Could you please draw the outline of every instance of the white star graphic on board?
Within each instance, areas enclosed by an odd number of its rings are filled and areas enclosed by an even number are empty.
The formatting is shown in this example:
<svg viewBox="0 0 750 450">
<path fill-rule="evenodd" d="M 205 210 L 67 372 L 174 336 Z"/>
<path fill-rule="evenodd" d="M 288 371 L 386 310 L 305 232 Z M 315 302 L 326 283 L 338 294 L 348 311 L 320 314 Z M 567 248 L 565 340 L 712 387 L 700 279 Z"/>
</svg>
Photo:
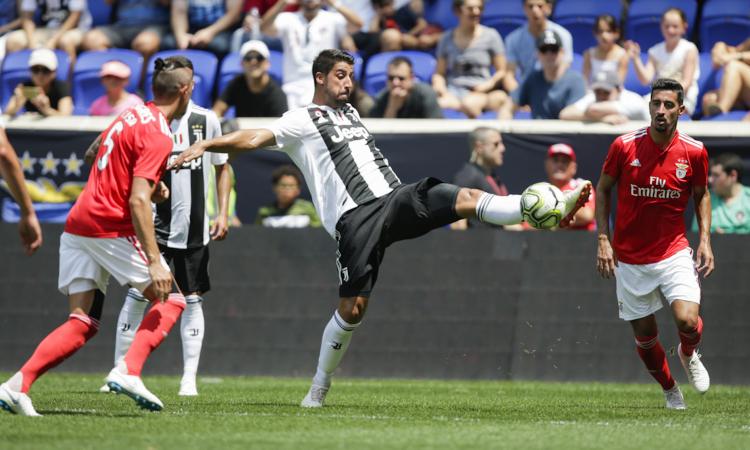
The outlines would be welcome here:
<svg viewBox="0 0 750 450">
<path fill-rule="evenodd" d="M 37 162 L 39 158 L 32 158 L 27 150 L 25 151 L 22 156 L 20 160 L 21 166 L 25 174 L 26 173 L 33 174 L 34 172 L 34 166 Z"/>
<path fill-rule="evenodd" d="M 57 175 L 58 171 L 57 167 L 61 160 L 59 158 L 55 158 L 51 151 L 47 153 L 46 158 L 39 160 L 42 165 L 42 175 L 49 174 Z"/>
<path fill-rule="evenodd" d="M 83 164 L 83 160 L 79 159 L 75 153 L 71 153 L 69 158 L 62 160 L 65 167 L 65 175 L 75 174 L 77 176 L 81 176 L 81 168 Z"/>
</svg>

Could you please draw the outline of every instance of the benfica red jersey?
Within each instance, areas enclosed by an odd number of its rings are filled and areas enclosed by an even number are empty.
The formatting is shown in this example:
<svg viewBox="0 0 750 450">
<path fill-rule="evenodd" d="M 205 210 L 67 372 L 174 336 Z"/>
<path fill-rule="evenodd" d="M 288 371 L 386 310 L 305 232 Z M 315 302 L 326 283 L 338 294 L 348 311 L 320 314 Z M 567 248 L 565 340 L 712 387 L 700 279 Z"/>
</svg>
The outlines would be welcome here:
<svg viewBox="0 0 750 450">
<path fill-rule="evenodd" d="M 69 214 L 65 227 L 66 232 L 87 237 L 108 238 L 135 235 L 129 204 L 133 177 L 141 177 L 158 183 L 166 167 L 166 162 L 172 150 L 173 143 L 166 119 L 163 115 L 152 103 L 131 108 L 122 113 L 105 131 L 86 185 Z"/>
<path fill-rule="evenodd" d="M 629 264 L 649 264 L 666 259 L 689 245 L 685 233 L 684 212 L 693 192 L 693 186 L 706 186 L 708 177 L 708 161 L 707 152 L 703 143 L 676 131 L 672 141 L 663 149 L 656 145 L 650 137 L 648 128 L 643 128 L 616 138 L 610 148 L 602 171 L 617 180 L 617 208 L 613 247 L 619 260 Z"/>
</svg>

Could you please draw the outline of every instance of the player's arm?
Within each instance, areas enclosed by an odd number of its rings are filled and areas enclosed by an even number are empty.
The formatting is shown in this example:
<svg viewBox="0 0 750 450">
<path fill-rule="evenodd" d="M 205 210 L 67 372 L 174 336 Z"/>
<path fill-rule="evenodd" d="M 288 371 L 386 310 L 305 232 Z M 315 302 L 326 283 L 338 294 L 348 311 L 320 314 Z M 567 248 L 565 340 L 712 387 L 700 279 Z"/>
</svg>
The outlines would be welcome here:
<svg viewBox="0 0 750 450">
<path fill-rule="evenodd" d="M 101 133 L 89 146 L 86 151 L 84 157 L 84 161 L 89 165 L 93 165 L 93 164 L 98 153 L 99 146 L 101 145 L 102 135 Z"/>
<path fill-rule="evenodd" d="M 611 207 L 611 199 L 612 189 L 616 182 L 615 178 L 603 172 L 602 173 L 596 188 L 596 200 L 595 215 L 597 226 L 597 270 L 603 278 L 609 278 L 614 275 L 614 269 L 617 263 L 610 241 L 610 236 L 609 219 Z"/>
<path fill-rule="evenodd" d="M 7 184 L 11 194 L 20 207 L 21 213 L 19 223 L 19 232 L 23 246 L 28 255 L 32 254 L 42 245 L 42 235 L 41 228 L 34 210 L 31 199 L 26 188 L 25 180 L 15 151 L 8 139 L 4 129 L 0 128 L 0 174 Z"/>
<path fill-rule="evenodd" d="M 172 285 L 172 277 L 170 273 L 161 263 L 161 256 L 156 242 L 151 201 L 155 186 L 155 182 L 136 175 L 133 179 L 129 204 L 132 220 L 137 237 L 146 256 L 150 276 L 152 281 L 151 288 L 158 300 L 166 300 Z"/>
<path fill-rule="evenodd" d="M 699 244 L 696 253 L 696 264 L 698 272 L 705 277 L 709 276 L 714 270 L 714 258 L 711 247 L 710 240 L 711 216 L 711 204 L 709 191 L 706 186 L 693 186 L 693 197 L 699 231 Z"/>
<path fill-rule="evenodd" d="M 231 172 L 229 163 L 219 165 L 215 165 L 216 175 L 216 187 L 218 206 L 219 211 L 211 231 L 211 237 L 215 240 L 222 240 L 226 237 L 228 230 L 229 202 L 231 189 Z"/>
<path fill-rule="evenodd" d="M 209 140 L 202 140 L 195 143 L 177 157 L 168 168 L 178 170 L 185 163 L 200 158 L 206 150 L 217 153 L 237 153 L 251 151 L 260 148 L 276 146 L 276 139 L 274 133 L 268 129 L 249 129 L 247 130 L 240 130 Z"/>
</svg>

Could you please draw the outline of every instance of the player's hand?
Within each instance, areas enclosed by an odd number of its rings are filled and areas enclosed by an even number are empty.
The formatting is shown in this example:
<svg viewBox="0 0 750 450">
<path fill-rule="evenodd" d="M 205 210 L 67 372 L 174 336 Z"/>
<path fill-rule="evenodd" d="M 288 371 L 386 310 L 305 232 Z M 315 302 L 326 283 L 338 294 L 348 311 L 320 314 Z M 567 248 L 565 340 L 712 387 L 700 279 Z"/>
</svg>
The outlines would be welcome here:
<svg viewBox="0 0 750 450">
<path fill-rule="evenodd" d="M 36 214 L 31 214 L 21 218 L 18 225 L 21 241 L 27 255 L 31 255 L 41 247 L 43 239 L 41 229 Z"/>
<path fill-rule="evenodd" d="M 210 233 L 211 239 L 216 241 L 220 241 L 225 239 L 228 233 L 228 221 L 226 217 L 220 215 L 215 221 L 211 228 Z"/>
<path fill-rule="evenodd" d="M 170 195 L 170 190 L 163 181 L 159 181 L 159 183 L 157 184 L 151 197 L 151 202 L 158 204 L 163 202 L 169 199 Z"/>
<path fill-rule="evenodd" d="M 160 261 L 158 261 L 149 265 L 149 274 L 152 281 L 151 287 L 157 300 L 166 301 L 171 290 L 172 282 L 172 276 L 168 269 L 163 266 Z"/>
<path fill-rule="evenodd" d="M 617 266 L 617 261 L 610 243 L 608 237 L 604 236 L 600 236 L 598 241 L 597 260 L 597 270 L 602 277 L 603 278 L 608 279 L 614 276 L 615 267 Z"/>
<path fill-rule="evenodd" d="M 194 160 L 200 158 L 204 154 L 205 150 L 201 144 L 204 141 L 199 141 L 198 143 L 194 144 L 186 150 L 179 155 L 167 168 L 167 170 L 172 170 L 179 171 L 183 164 Z"/>
<path fill-rule="evenodd" d="M 711 243 L 706 242 L 702 242 L 698 247 L 696 253 L 696 261 L 695 259 L 696 270 L 704 277 L 708 277 L 713 272 L 714 268 L 714 258 L 710 244 Z"/>
</svg>

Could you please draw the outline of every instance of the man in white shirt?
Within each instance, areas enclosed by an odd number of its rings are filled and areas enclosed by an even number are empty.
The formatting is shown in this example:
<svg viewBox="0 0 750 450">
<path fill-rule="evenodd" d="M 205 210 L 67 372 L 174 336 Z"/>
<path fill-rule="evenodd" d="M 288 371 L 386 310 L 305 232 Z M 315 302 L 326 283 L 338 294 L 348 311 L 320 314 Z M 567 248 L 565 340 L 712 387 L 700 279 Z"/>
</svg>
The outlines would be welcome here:
<svg viewBox="0 0 750 450">
<path fill-rule="evenodd" d="M 613 71 L 601 71 L 595 74 L 591 87 L 592 91 L 576 102 L 563 109 L 558 117 L 563 120 L 573 120 L 602 122 L 612 124 L 620 124 L 632 120 L 648 120 L 649 112 L 647 103 L 639 94 L 626 90 L 620 86 L 619 76 Z"/>
<path fill-rule="evenodd" d="M 338 48 L 354 51 L 355 46 L 347 31 L 347 23 L 354 29 L 362 28 L 363 23 L 360 17 L 350 9 L 344 6 L 338 1 L 332 2 L 325 0 L 336 12 L 321 10 L 324 0 L 299 0 L 300 8 L 298 12 L 282 12 L 287 5 L 296 3 L 298 0 L 280 0 L 262 17 L 261 28 L 264 35 L 281 38 L 283 49 L 283 89 L 287 97 L 288 106 L 290 110 L 309 104 L 313 97 L 314 85 L 311 74 L 312 62 L 321 51 L 328 48 Z"/>
</svg>

